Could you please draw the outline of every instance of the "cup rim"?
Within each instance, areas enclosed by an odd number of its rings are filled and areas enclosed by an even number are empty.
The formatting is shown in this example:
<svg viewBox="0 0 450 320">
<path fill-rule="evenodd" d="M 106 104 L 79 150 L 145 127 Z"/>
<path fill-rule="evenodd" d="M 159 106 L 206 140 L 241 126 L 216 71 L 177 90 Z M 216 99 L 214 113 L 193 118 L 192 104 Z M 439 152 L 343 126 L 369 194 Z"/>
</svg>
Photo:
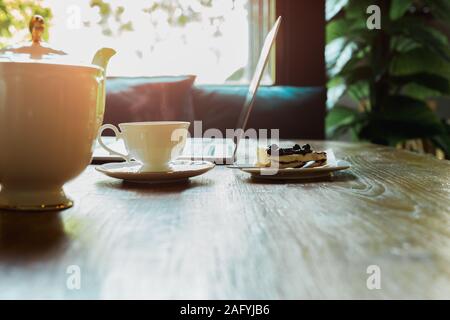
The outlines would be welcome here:
<svg viewBox="0 0 450 320">
<path fill-rule="evenodd" d="M 190 122 L 184 121 L 149 121 L 145 122 L 132 122 L 120 123 L 119 126 L 130 126 L 128 127 L 137 126 L 148 126 L 175 125 L 190 125 Z"/>
</svg>

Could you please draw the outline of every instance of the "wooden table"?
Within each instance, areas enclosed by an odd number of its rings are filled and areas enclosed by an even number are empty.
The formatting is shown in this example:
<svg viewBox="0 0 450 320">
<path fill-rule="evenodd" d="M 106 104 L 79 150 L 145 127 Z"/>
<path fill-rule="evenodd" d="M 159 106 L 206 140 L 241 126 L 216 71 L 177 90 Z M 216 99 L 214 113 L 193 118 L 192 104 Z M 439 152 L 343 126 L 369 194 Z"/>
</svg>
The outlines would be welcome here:
<svg viewBox="0 0 450 320">
<path fill-rule="evenodd" d="M 220 166 L 187 184 L 159 186 L 146 186 L 123 183 L 103 176 L 91 166 L 65 189 L 76 201 L 76 207 L 60 213 L 0 213 L 0 298 L 77 298 L 216 299 L 392 298 L 450 298 L 450 164 L 430 157 L 368 144 L 318 143 L 314 146 L 334 149 L 338 157 L 350 161 L 352 168 L 327 181 L 291 183 L 252 182 L 245 173 Z M 367 283 L 369 266 L 379 267 L 381 289 L 368 290 Z M 81 287 L 78 291 L 75 278 L 79 270 Z"/>
</svg>

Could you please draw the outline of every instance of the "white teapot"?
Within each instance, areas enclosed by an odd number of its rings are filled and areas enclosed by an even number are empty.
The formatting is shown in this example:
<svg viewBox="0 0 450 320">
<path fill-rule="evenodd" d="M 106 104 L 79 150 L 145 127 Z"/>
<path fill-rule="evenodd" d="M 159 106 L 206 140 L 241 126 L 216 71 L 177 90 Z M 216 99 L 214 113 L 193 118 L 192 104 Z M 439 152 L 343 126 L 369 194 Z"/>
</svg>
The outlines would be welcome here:
<svg viewBox="0 0 450 320">
<path fill-rule="evenodd" d="M 45 26 L 44 18 L 35 15 L 30 22 L 31 42 L 25 46 L 0 49 L 0 209 L 23 210 L 58 210 L 70 207 L 74 204 L 64 193 L 63 185 L 80 174 L 90 164 L 95 139 L 103 118 L 105 106 L 105 72 L 108 61 L 116 52 L 112 49 L 105 48 L 99 50 L 91 63 L 85 64 L 74 61 L 70 56 L 61 51 L 53 49 L 41 41 Z"/>
</svg>

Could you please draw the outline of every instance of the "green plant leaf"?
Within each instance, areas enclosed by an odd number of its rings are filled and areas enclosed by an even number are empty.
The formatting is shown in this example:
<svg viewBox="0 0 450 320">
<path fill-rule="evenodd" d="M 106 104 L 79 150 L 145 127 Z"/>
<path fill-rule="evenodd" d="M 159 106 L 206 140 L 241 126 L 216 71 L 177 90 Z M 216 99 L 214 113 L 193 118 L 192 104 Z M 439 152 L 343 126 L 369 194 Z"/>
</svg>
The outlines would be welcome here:
<svg viewBox="0 0 450 320">
<path fill-rule="evenodd" d="M 348 41 L 342 38 L 336 39 L 326 46 L 325 51 L 326 60 L 327 65 L 327 69 L 330 77 L 334 77 L 342 68 L 352 57 L 354 52 L 357 48 L 355 44 Z"/>
<path fill-rule="evenodd" d="M 330 80 L 327 85 L 328 89 L 329 87 L 328 94 L 327 107 L 332 108 L 344 94 L 349 93 L 350 97 L 358 103 L 361 98 L 367 97 L 368 93 L 368 84 L 373 75 L 373 71 L 369 65 L 368 60 L 365 56 L 359 57 L 359 53 L 354 53 L 350 60 L 349 60 L 342 66 L 334 68 L 334 71 L 339 71 Z"/>
<path fill-rule="evenodd" d="M 371 5 L 374 4 L 374 0 L 349 0 L 349 2 L 346 8 L 346 17 L 349 18 L 354 18 L 366 20 L 368 16 L 366 10 L 367 12 L 367 8 Z"/>
<path fill-rule="evenodd" d="M 409 38 L 402 35 L 398 35 L 391 38 L 391 48 L 394 52 L 403 53 L 407 52 L 414 49 L 420 48 L 423 46 L 414 40 Z"/>
<path fill-rule="evenodd" d="M 367 29 L 364 21 L 360 19 L 337 19 L 328 23 L 326 29 L 326 40 L 327 44 L 331 43 L 334 40 L 342 37 L 350 41 L 358 41 L 361 36 L 365 33 Z"/>
<path fill-rule="evenodd" d="M 365 81 L 360 81 L 348 86 L 347 91 L 350 97 L 356 101 L 361 102 L 359 103 L 363 102 L 361 100 L 367 99 L 369 96 L 369 82 Z"/>
<path fill-rule="evenodd" d="M 344 84 L 344 78 L 333 78 L 333 80 L 329 81 L 327 87 L 328 88 L 327 95 L 327 105 L 328 109 L 330 109 L 337 104 L 344 95 L 348 94 L 348 97 L 355 101 L 355 103 L 360 104 L 363 102 L 365 103 L 366 108 L 369 108 L 368 101 L 363 101 L 361 100 L 366 100 L 369 95 L 369 85 L 367 81 L 360 81 L 350 84 Z"/>
<path fill-rule="evenodd" d="M 450 93 L 449 81 L 447 78 L 437 75 L 429 73 L 417 73 L 409 75 L 401 76 L 396 76 L 389 78 L 394 84 L 403 86 L 411 83 L 415 83 L 423 87 L 424 87 L 446 94 Z"/>
<path fill-rule="evenodd" d="M 410 83 L 406 85 L 402 88 L 401 94 L 416 99 L 425 101 L 431 98 L 433 98 L 438 97 L 443 95 L 441 92 L 419 85 L 415 83 Z"/>
<path fill-rule="evenodd" d="M 372 68 L 370 66 L 362 65 L 364 66 L 359 66 L 352 69 L 351 72 L 344 73 L 344 79 L 346 84 L 349 85 L 353 84 L 360 81 L 364 81 L 369 82 L 374 76 Z"/>
<path fill-rule="evenodd" d="M 403 16 L 410 6 L 412 5 L 413 1 L 411 0 L 395 0 L 391 2 L 390 13 L 390 17 L 392 20 L 396 20 Z"/>
<path fill-rule="evenodd" d="M 429 138 L 445 133 L 444 129 L 440 120 L 434 112 L 422 101 L 403 96 L 390 96 L 384 103 L 382 112 L 379 112 L 370 114 L 368 122 L 360 131 L 360 136 L 362 139 L 369 140 L 375 143 L 393 145 L 409 139 L 425 138 Z"/>
<path fill-rule="evenodd" d="M 431 12 L 432 14 L 435 18 L 446 22 L 450 21 L 450 1 L 446 0 L 425 0 L 425 3 L 431 8 Z"/>
<path fill-rule="evenodd" d="M 345 30 L 351 25 L 351 21 L 347 19 L 338 19 L 328 23 L 326 27 L 326 43 L 328 44 L 332 42 L 334 40 L 344 36 L 345 34 Z"/>
<path fill-rule="evenodd" d="M 331 78 L 327 83 L 327 88 L 332 88 L 343 84 L 344 82 L 343 78 L 338 76 Z"/>
<path fill-rule="evenodd" d="M 345 93 L 347 89 L 347 88 L 344 84 L 340 84 L 332 87 L 327 90 L 327 101 L 326 103 L 328 108 L 330 109 L 336 105 L 340 99 Z"/>
<path fill-rule="evenodd" d="M 349 0 L 327 0 L 326 3 L 326 19 L 327 21 L 331 20 L 334 17 L 347 5 L 348 1 Z"/>
<path fill-rule="evenodd" d="M 439 118 L 424 102 L 425 98 L 442 94 L 449 94 L 450 68 L 450 48 L 447 37 L 441 31 L 435 20 L 430 21 L 414 15 L 407 14 L 408 8 L 415 3 L 428 3 L 432 10 L 433 16 L 441 19 L 449 14 L 450 0 L 391 0 L 390 12 L 382 12 L 385 18 L 388 14 L 391 19 L 383 19 L 383 33 L 366 30 L 365 23 L 368 16 L 366 12 L 368 6 L 377 3 L 372 0 L 350 0 L 340 11 L 346 12 L 330 22 L 327 28 L 327 40 L 336 47 L 327 47 L 327 56 L 328 70 L 331 77 L 329 95 L 334 99 L 327 101 L 333 106 L 341 96 L 346 93 L 365 108 L 365 112 L 360 113 L 353 109 L 340 106 L 331 109 L 326 120 L 328 137 L 350 130 L 357 133 L 360 138 L 377 143 L 394 145 L 408 139 L 437 137 L 442 145 L 443 136 L 450 137 Z M 383 95 L 400 92 L 401 95 L 388 96 L 376 110 L 371 110 L 368 98 L 376 93 L 372 84 L 381 81 L 386 81 L 388 91 L 383 89 Z M 380 43 L 381 38 L 390 39 L 391 48 L 383 49 L 381 55 L 377 56 L 378 48 L 374 46 Z M 438 9 L 448 8 L 444 14 L 439 14 Z M 371 56 L 372 63 L 367 62 Z M 380 96 L 377 101 L 384 98 Z"/>
<path fill-rule="evenodd" d="M 357 110 L 348 107 L 342 106 L 334 106 L 328 113 L 326 120 L 326 131 L 328 137 L 332 138 L 344 133 L 348 130 L 352 128 L 357 123 L 361 120 L 361 118 Z"/>
<path fill-rule="evenodd" d="M 432 127 L 418 126 L 410 122 L 394 121 L 383 119 L 371 119 L 364 125 L 363 125 L 359 132 L 359 139 L 366 140 L 378 144 L 395 146 L 399 143 L 412 139 L 417 139 L 430 138 L 438 136 L 442 130 L 437 127 Z"/>
<path fill-rule="evenodd" d="M 388 119 L 405 121 L 410 122 L 414 122 L 433 125 L 436 124 L 440 124 L 440 121 L 436 114 L 430 109 L 424 101 L 419 100 L 411 98 L 406 96 L 400 95 L 394 95 L 386 98 L 383 104 L 383 118 Z"/>
<path fill-rule="evenodd" d="M 417 48 L 404 53 L 397 53 L 392 59 L 390 65 L 390 74 L 397 76 L 410 75 L 412 74 L 425 72 L 439 75 L 450 78 L 450 63 L 445 60 L 434 52 L 425 47 Z"/>
<path fill-rule="evenodd" d="M 428 48 L 438 54 L 443 59 L 450 62 L 450 56 L 448 52 L 448 41 L 447 36 L 435 28 L 432 27 L 425 24 L 416 18 L 406 17 L 398 20 L 389 25 L 384 29 L 392 35 L 402 35 L 417 42 L 423 46 Z"/>
<path fill-rule="evenodd" d="M 365 50 L 358 49 L 358 46 L 353 43 L 349 43 L 343 48 L 338 46 L 332 49 L 330 44 L 326 48 L 327 65 L 327 69 L 329 77 L 343 77 L 353 72 L 354 69 L 359 67 L 368 66 L 370 65 L 368 61 L 367 55 Z M 342 38 L 340 38 L 334 41 L 340 45 Z"/>
</svg>

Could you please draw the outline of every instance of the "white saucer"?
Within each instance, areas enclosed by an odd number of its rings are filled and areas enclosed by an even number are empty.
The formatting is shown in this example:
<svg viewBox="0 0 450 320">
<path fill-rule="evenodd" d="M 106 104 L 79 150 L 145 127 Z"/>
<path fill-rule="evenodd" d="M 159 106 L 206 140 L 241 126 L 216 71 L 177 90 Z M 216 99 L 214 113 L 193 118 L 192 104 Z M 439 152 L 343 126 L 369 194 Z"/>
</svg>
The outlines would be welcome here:
<svg viewBox="0 0 450 320">
<path fill-rule="evenodd" d="M 348 169 L 352 166 L 347 161 L 341 160 L 336 160 L 335 156 L 332 150 L 326 150 L 328 157 L 327 164 L 319 167 L 307 168 L 296 168 L 278 169 L 272 168 L 250 167 L 243 167 L 239 169 L 251 174 L 252 178 L 258 179 L 279 180 L 293 180 L 310 179 L 325 178 L 330 176 L 334 172 Z"/>
<path fill-rule="evenodd" d="M 188 161 L 179 160 L 171 162 L 171 170 L 166 172 L 140 172 L 141 164 L 136 162 L 110 163 L 101 165 L 96 167 L 96 170 L 110 177 L 127 181 L 146 183 L 165 183 L 183 181 L 193 177 L 198 176 L 207 172 L 215 167 L 215 164 L 205 161 Z"/>
<path fill-rule="evenodd" d="M 304 168 L 273 169 L 267 168 L 243 168 L 240 170 L 251 174 L 252 178 L 274 180 L 289 180 L 312 179 L 329 177 L 331 173 L 338 171 L 345 170 L 350 168 L 350 164 L 346 161 L 340 160 L 337 165 L 333 166 L 328 165 L 320 167 L 312 168 Z"/>
</svg>

